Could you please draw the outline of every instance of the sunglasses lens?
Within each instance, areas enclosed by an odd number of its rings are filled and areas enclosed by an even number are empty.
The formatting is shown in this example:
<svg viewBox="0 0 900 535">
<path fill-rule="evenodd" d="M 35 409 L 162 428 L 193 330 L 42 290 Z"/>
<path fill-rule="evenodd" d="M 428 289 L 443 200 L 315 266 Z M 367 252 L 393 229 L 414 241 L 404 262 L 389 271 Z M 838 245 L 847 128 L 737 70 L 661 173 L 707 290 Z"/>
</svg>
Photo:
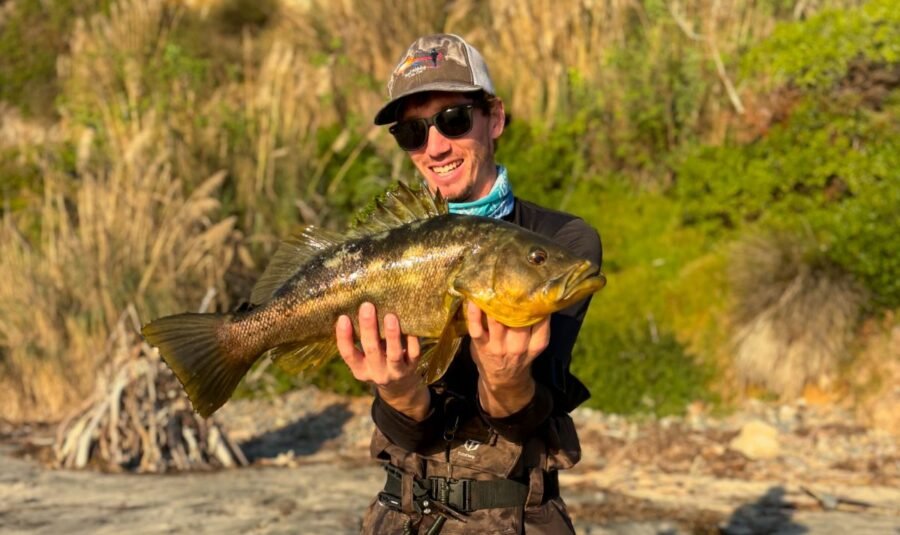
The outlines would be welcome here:
<svg viewBox="0 0 900 535">
<path fill-rule="evenodd" d="M 458 137 L 464 135 L 469 132 L 472 126 L 472 106 L 455 106 L 445 109 L 436 115 L 434 121 L 436 126 L 442 134 L 448 137 Z"/>
<path fill-rule="evenodd" d="M 400 122 L 393 126 L 390 130 L 399 146 L 403 149 L 409 151 L 417 149 L 421 147 L 425 144 L 427 133 L 427 126 L 422 119 Z"/>
<path fill-rule="evenodd" d="M 420 118 L 399 122 L 390 128 L 391 133 L 401 148 L 408 151 L 414 151 L 420 149 L 426 144 L 429 126 L 434 124 L 440 133 L 449 138 L 456 138 L 466 134 L 472 129 L 472 105 L 462 105 L 447 108 L 441 111 L 431 118 Z"/>
</svg>

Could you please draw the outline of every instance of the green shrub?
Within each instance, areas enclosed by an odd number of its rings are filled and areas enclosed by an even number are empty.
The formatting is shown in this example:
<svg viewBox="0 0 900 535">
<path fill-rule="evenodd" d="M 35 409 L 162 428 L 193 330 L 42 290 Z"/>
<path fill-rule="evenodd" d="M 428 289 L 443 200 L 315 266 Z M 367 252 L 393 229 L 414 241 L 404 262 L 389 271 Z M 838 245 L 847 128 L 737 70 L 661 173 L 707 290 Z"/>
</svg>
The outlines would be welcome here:
<svg viewBox="0 0 900 535">
<path fill-rule="evenodd" d="M 900 62 L 900 12 L 896 0 L 872 0 L 855 9 L 824 11 L 805 21 L 781 24 L 769 39 L 753 49 L 745 58 L 743 66 L 745 73 L 750 76 L 756 76 L 760 73 L 770 74 L 775 83 L 791 82 L 798 87 L 828 89 L 845 77 L 854 63 L 893 64 Z"/>
<path fill-rule="evenodd" d="M 618 325 L 595 324 L 588 322 L 580 337 L 580 349 L 575 355 L 574 373 L 586 383 L 592 395 L 587 405 L 604 411 L 622 414 L 651 413 L 660 416 L 683 413 L 686 405 L 699 400 L 710 402 L 716 399 L 706 386 L 713 376 L 711 367 L 695 364 L 671 334 L 664 334 L 654 339 L 644 333 L 611 333 L 620 329 Z"/>
<path fill-rule="evenodd" d="M 662 194 L 636 191 L 622 180 L 609 179 L 602 183 L 585 180 L 572 197 L 571 211 L 582 216 L 600 232 L 604 247 L 604 270 L 608 278 L 608 286 L 595 296 L 579 338 L 573 358 L 573 372 L 591 389 L 592 395 L 589 405 L 604 410 L 623 413 L 650 412 L 661 415 L 681 412 L 693 400 L 714 400 L 708 385 L 714 376 L 713 365 L 687 353 L 675 335 L 675 316 L 679 309 L 672 306 L 672 291 L 705 292 L 707 288 L 680 288 L 675 285 L 685 265 L 701 254 L 707 246 L 700 232 L 679 227 L 678 208 L 675 202 Z"/>
<path fill-rule="evenodd" d="M 845 99 L 830 101 L 810 95 L 796 108 L 789 121 L 772 129 L 767 137 L 747 145 L 730 144 L 720 147 L 701 147 L 688 152 L 678 165 L 678 193 L 683 204 L 685 223 L 702 229 L 713 236 L 727 237 L 755 226 L 777 229 L 811 230 L 833 262 L 855 276 L 867 286 L 876 302 L 882 306 L 894 307 L 900 304 L 900 261 L 896 253 L 900 248 L 900 224 L 896 208 L 900 197 L 900 130 L 897 120 L 900 108 L 891 100 L 883 110 L 870 110 Z"/>
<path fill-rule="evenodd" d="M 583 118 L 564 122 L 551 129 L 542 126 L 513 121 L 500 139 L 497 154 L 497 162 L 507 167 L 514 194 L 522 198 L 536 200 L 547 206 L 558 207 L 563 204 L 563 200 L 583 176 L 588 159 L 588 145 L 576 144 L 572 141 L 586 137 L 587 123 Z"/>
<path fill-rule="evenodd" d="M 728 281 L 728 257 L 723 247 L 716 246 L 711 251 L 688 262 L 680 270 L 676 278 L 664 290 L 665 305 L 669 314 L 671 328 L 676 338 L 696 361 L 708 364 L 722 371 L 729 369 L 731 355 L 730 349 L 728 313 L 732 306 L 733 296 Z M 711 387 L 715 392 L 725 392 L 730 385 L 718 382 Z"/>
<path fill-rule="evenodd" d="M 40 183 L 40 170 L 36 164 L 24 156 L 17 148 L 0 148 L 0 215 L 7 210 L 15 211 L 23 207 L 26 203 L 23 197 L 25 191 L 31 190 Z"/>
</svg>

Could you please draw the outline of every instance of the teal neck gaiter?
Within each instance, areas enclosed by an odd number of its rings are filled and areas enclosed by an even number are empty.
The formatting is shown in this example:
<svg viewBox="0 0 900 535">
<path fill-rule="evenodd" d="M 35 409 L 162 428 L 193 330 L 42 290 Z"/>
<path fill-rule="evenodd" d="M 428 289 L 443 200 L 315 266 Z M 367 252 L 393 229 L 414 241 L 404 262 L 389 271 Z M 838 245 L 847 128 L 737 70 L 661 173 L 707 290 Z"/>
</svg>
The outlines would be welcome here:
<svg viewBox="0 0 900 535">
<path fill-rule="evenodd" d="M 497 178 L 491 190 L 487 196 L 472 202 L 458 203 L 449 202 L 449 209 L 450 213 L 458 214 L 475 215 L 500 219 L 512 212 L 514 205 L 514 199 L 510 184 L 508 180 L 507 169 L 501 165 L 497 165 Z"/>
</svg>

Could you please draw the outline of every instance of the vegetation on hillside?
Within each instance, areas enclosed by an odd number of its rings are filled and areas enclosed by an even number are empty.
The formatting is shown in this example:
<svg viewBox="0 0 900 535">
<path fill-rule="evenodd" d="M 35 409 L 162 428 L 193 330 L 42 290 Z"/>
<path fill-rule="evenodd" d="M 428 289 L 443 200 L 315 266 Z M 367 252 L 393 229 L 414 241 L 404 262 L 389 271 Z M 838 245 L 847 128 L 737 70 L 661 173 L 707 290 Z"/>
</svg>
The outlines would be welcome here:
<svg viewBox="0 0 900 535">
<path fill-rule="evenodd" d="M 599 3 L 580 0 L 343 2 L 116 0 L 38 2 L 11 0 L 0 5 L 0 300 L 0 407 L 12 419 L 58 418 L 88 391 L 111 352 L 107 344 L 127 310 L 136 310 L 143 320 L 206 305 L 227 311 L 243 300 L 279 240 L 304 223 L 340 229 L 354 212 L 394 179 L 412 177 L 413 168 L 383 129 L 371 126 L 371 117 L 384 99 L 383 82 L 407 44 L 422 32 L 447 31 L 463 34 L 482 50 L 513 119 L 498 148 L 519 196 L 579 214 L 602 232 L 609 287 L 595 297 L 574 357 L 574 370 L 592 391 L 591 406 L 610 411 L 676 414 L 692 401 L 725 402 L 751 390 L 792 397 L 810 385 L 838 388 L 861 346 L 861 321 L 889 317 L 900 305 L 900 46 L 900 16 L 893 0 L 793 2 L 784 0 Z M 312 380 L 341 391 L 362 391 L 339 362 Z M 258 369 L 248 390 L 289 388 L 298 380 Z"/>
</svg>

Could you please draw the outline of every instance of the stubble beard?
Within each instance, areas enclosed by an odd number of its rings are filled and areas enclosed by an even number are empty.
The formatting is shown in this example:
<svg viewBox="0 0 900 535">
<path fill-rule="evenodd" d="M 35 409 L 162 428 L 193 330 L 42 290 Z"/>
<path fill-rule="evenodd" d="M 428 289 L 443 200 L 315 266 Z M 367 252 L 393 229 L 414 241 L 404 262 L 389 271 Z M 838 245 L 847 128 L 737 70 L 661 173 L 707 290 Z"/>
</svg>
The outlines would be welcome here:
<svg viewBox="0 0 900 535">
<path fill-rule="evenodd" d="M 459 203 L 470 202 L 474 188 L 474 183 L 470 183 L 460 192 L 458 194 L 448 198 L 448 202 Z"/>
<path fill-rule="evenodd" d="M 476 199 L 471 199 L 475 186 L 475 182 L 473 181 L 466 185 L 463 190 L 458 193 L 451 196 L 444 196 L 443 191 L 441 194 L 447 202 L 454 203 L 460 203 L 469 202 Z M 431 187 L 429 184 L 429 188 L 434 196 L 439 192 L 441 188 L 437 186 Z"/>
</svg>

